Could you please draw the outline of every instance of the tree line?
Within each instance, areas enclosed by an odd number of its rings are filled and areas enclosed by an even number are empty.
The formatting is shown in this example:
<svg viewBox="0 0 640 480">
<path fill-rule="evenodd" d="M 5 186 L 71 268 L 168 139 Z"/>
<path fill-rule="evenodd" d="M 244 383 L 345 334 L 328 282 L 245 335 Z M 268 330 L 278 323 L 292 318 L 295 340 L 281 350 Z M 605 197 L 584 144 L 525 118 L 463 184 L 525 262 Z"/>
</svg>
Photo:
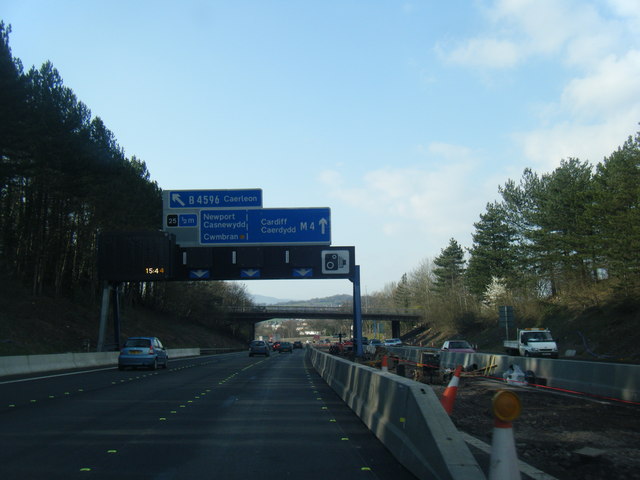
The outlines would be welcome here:
<svg viewBox="0 0 640 480">
<path fill-rule="evenodd" d="M 453 237 L 436 258 L 424 260 L 421 265 L 378 295 L 378 301 L 400 307 L 421 307 L 426 317 L 444 328 L 462 330 L 472 322 L 495 322 L 498 305 L 516 305 L 524 316 L 540 318 L 540 305 L 550 302 L 584 310 L 608 302 L 637 302 L 640 292 L 640 132 L 597 165 L 574 158 L 561 161 L 560 166 L 550 173 L 539 174 L 530 169 L 525 169 L 519 181 L 509 180 L 499 188 L 501 200 L 489 203 L 474 226 L 472 246 L 465 250 Z"/>
<path fill-rule="evenodd" d="M 97 239 L 101 232 L 157 230 L 162 229 L 162 192 L 156 182 L 152 181 L 145 162 L 135 156 L 127 157 L 113 134 L 99 117 L 92 115 L 90 109 L 64 84 L 60 74 L 50 61 L 25 71 L 20 60 L 13 57 L 9 43 L 11 28 L 0 21 L 0 259 L 3 270 L 29 287 L 33 295 L 47 294 L 75 298 L 95 298 L 101 288 L 96 270 Z M 143 302 L 155 307 L 174 310 L 176 314 L 186 317 L 198 312 L 199 308 L 181 301 L 168 305 L 164 299 L 169 295 L 181 299 L 188 298 L 193 301 L 195 293 L 207 299 L 198 304 L 211 308 L 211 302 L 218 304 L 247 300 L 243 289 L 214 282 L 206 287 L 192 289 L 190 294 L 185 293 L 187 286 L 126 283 L 126 298 L 130 302 Z"/>
</svg>

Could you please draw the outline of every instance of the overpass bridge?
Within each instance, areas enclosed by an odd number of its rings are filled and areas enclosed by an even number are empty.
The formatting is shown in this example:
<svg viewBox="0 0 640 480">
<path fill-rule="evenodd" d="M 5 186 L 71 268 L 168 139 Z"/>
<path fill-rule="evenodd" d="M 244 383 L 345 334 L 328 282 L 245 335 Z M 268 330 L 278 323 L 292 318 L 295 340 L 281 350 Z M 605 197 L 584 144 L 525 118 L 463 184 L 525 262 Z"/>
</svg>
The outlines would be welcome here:
<svg viewBox="0 0 640 480">
<path fill-rule="evenodd" d="M 354 319 L 354 312 L 352 307 L 320 307 L 298 306 L 239 306 L 235 307 L 227 307 L 225 311 L 229 320 L 246 322 L 254 324 L 271 319 Z M 414 311 L 372 308 L 363 308 L 361 314 L 362 320 L 387 321 L 391 322 L 391 337 L 400 337 L 400 322 L 406 322 L 417 323 L 421 318 L 419 314 Z"/>
</svg>

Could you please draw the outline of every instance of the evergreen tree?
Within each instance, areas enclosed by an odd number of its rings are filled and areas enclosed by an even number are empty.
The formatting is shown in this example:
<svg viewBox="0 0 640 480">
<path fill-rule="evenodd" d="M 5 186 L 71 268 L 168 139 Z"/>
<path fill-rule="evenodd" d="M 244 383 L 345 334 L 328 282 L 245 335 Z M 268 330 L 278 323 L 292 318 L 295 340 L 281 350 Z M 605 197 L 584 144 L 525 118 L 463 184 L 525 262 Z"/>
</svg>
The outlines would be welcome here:
<svg viewBox="0 0 640 480">
<path fill-rule="evenodd" d="M 531 242 L 532 258 L 537 266 L 539 274 L 548 279 L 555 293 L 563 284 L 574 280 L 587 281 L 591 278 L 593 232 L 593 220 L 588 213 L 593 201 L 592 173 L 590 164 L 574 159 L 562 161 L 560 166 L 550 174 L 542 175 L 533 192 L 533 201 L 536 207 L 531 216 L 531 222 L 534 226 L 527 235 Z"/>
<path fill-rule="evenodd" d="M 606 270 L 609 277 L 617 280 L 628 296 L 640 286 L 640 132 L 634 138 L 630 137 L 623 146 L 597 166 L 594 180 L 595 200 L 592 210 L 592 216 L 599 241 L 595 248 L 597 255 L 596 264 Z"/>
<path fill-rule="evenodd" d="M 464 274 L 465 268 L 464 252 L 461 246 L 455 239 L 451 238 L 448 245 L 434 261 L 435 267 L 433 273 L 435 277 L 435 286 L 437 290 L 441 292 L 448 291 L 454 291 L 459 287 Z"/>
<path fill-rule="evenodd" d="M 515 265 L 516 259 L 514 242 L 515 230 L 507 223 L 505 211 L 501 204 L 495 202 L 487 205 L 485 213 L 480 215 L 480 221 L 474 223 L 475 231 L 473 235 L 473 245 L 469 251 L 470 257 L 466 274 L 466 280 L 471 292 L 479 296 L 483 295 L 493 278 L 512 279 L 515 275 Z"/>
</svg>

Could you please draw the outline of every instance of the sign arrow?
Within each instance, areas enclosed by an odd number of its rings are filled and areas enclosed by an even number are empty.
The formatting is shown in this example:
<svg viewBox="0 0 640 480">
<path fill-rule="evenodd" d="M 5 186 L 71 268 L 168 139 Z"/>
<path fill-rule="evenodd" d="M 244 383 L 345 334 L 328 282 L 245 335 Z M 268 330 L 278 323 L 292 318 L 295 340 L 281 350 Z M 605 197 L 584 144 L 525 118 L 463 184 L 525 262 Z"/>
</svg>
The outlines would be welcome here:
<svg viewBox="0 0 640 480">
<path fill-rule="evenodd" d="M 210 270 L 192 270 L 188 273 L 190 278 L 199 279 L 205 279 L 209 278 L 210 274 Z"/>
<path fill-rule="evenodd" d="M 313 269 L 309 268 L 300 268 L 296 269 L 293 269 L 293 276 L 299 278 L 301 278 L 312 277 Z"/>
<path fill-rule="evenodd" d="M 260 276 L 260 270 L 258 269 L 247 269 L 245 270 L 241 270 L 240 275 L 243 278 L 259 278 Z"/>
<path fill-rule="evenodd" d="M 186 204 L 182 201 L 179 193 L 173 193 L 172 196 L 172 201 L 177 203 L 184 207 Z"/>
<path fill-rule="evenodd" d="M 325 235 L 325 231 L 326 227 L 328 224 L 328 220 L 325 218 L 321 218 L 319 221 L 319 223 L 321 227 L 321 234 L 324 235 Z"/>
</svg>

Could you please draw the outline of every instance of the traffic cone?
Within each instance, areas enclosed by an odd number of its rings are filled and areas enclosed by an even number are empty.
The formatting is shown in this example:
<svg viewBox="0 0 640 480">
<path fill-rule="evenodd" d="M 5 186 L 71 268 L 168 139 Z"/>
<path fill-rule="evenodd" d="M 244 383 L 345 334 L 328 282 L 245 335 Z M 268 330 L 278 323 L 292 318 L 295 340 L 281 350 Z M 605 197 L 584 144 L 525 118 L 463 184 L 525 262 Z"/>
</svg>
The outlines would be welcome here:
<svg viewBox="0 0 640 480">
<path fill-rule="evenodd" d="M 388 372 L 388 362 L 386 354 L 384 357 L 383 355 L 381 366 L 381 370 L 384 372 Z"/>
<path fill-rule="evenodd" d="M 443 394 L 441 399 L 441 403 L 448 414 L 451 415 L 457 392 L 462 365 L 457 366 L 453 376 Z"/>
<path fill-rule="evenodd" d="M 521 408 L 519 397 L 513 392 L 506 390 L 500 390 L 493 396 L 494 425 L 490 463 L 489 480 L 521 480 L 511 421 L 519 416 Z"/>
</svg>

